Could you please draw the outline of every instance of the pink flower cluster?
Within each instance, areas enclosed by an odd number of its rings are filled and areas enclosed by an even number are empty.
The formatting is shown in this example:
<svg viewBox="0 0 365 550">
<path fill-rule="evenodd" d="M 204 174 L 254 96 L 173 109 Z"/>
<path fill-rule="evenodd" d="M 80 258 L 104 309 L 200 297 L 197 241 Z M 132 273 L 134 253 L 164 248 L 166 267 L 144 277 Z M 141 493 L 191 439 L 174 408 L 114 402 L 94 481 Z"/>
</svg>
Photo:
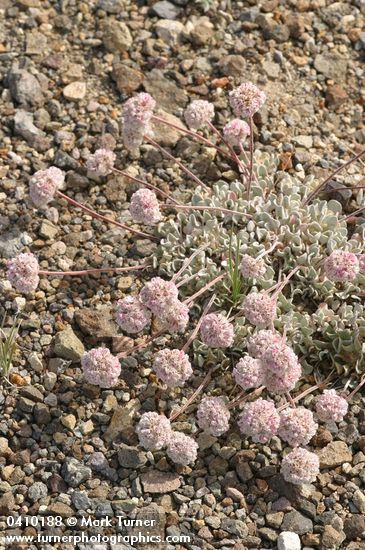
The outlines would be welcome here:
<svg viewBox="0 0 365 550">
<path fill-rule="evenodd" d="M 205 432 L 214 436 L 219 436 L 228 431 L 229 427 L 229 423 L 230 413 L 223 399 L 219 397 L 206 397 L 202 399 L 197 411 L 197 419 L 199 427 L 205 431 Z"/>
<path fill-rule="evenodd" d="M 279 342 L 268 346 L 262 356 L 262 360 L 265 370 L 265 384 L 268 390 L 278 393 L 286 393 L 293 389 L 301 376 L 301 367 L 298 358 L 292 349 L 283 342 Z"/>
<path fill-rule="evenodd" d="M 122 120 L 123 125 L 122 130 L 123 141 L 126 147 L 130 150 L 136 150 L 143 142 L 144 135 L 151 135 L 152 131 L 150 126 L 150 122 L 156 103 L 154 99 L 147 93 L 142 92 L 126 101 L 123 107 Z"/>
<path fill-rule="evenodd" d="M 157 198 L 154 192 L 148 189 L 143 188 L 134 193 L 131 198 L 129 210 L 134 221 L 148 225 L 153 225 L 159 222 L 162 218 Z"/>
<path fill-rule="evenodd" d="M 291 447 L 296 447 L 308 444 L 317 431 L 318 425 L 314 420 L 312 412 L 310 410 L 303 407 L 299 407 L 297 408 L 289 408 L 282 411 L 280 415 L 280 424 L 278 434 L 280 438 L 288 443 Z"/>
<path fill-rule="evenodd" d="M 319 459 L 317 455 L 303 448 L 297 447 L 283 458 L 281 465 L 281 473 L 287 482 L 298 485 L 303 484 L 312 483 L 316 478 L 319 473 Z"/>
<path fill-rule="evenodd" d="M 91 155 L 89 157 L 86 162 L 86 167 L 88 171 L 92 173 L 96 176 L 106 176 L 112 172 L 116 158 L 116 156 L 114 152 L 110 150 L 102 148 L 97 150 Z"/>
<path fill-rule="evenodd" d="M 81 359 L 81 365 L 83 369 L 85 378 L 89 383 L 100 386 L 102 388 L 110 388 L 116 385 L 121 371 L 121 367 L 118 358 L 113 356 L 107 348 L 94 348 L 89 351 L 84 353 Z"/>
<path fill-rule="evenodd" d="M 168 418 L 155 412 L 147 412 L 142 415 L 136 429 L 140 444 L 147 450 L 158 450 L 164 448 L 167 444 L 172 431 L 170 422 Z"/>
<path fill-rule="evenodd" d="M 320 420 L 324 422 L 341 422 L 348 411 L 348 403 L 346 399 L 337 394 L 335 390 L 324 390 L 322 395 L 318 399 L 316 403 L 316 409 L 317 415 Z"/>
<path fill-rule="evenodd" d="M 116 313 L 116 322 L 121 328 L 123 330 L 129 333 L 134 334 L 139 332 L 149 325 L 151 318 L 151 313 L 141 302 L 138 297 L 128 296 L 117 302 Z"/>
<path fill-rule="evenodd" d="M 271 344 L 278 343 L 282 341 L 282 336 L 278 333 L 274 331 L 270 330 L 260 330 L 249 338 L 247 345 L 247 350 L 251 356 L 257 358 L 261 358 L 266 350 Z"/>
<path fill-rule="evenodd" d="M 246 254 L 244 254 L 241 259 L 241 263 L 240 264 L 239 269 L 243 277 L 248 278 L 259 278 L 263 276 L 266 272 L 266 268 L 264 260 L 260 258 L 258 259 L 252 257 Z"/>
<path fill-rule="evenodd" d="M 252 117 L 262 106 L 266 100 L 266 94 L 250 82 L 246 82 L 236 88 L 229 93 L 229 98 L 230 104 L 235 114 L 240 117 Z"/>
<path fill-rule="evenodd" d="M 15 289 L 21 292 L 26 293 L 36 290 L 39 283 L 39 266 L 37 258 L 31 253 L 21 253 L 15 258 L 9 261 L 7 267 L 7 276 L 9 281 Z"/>
<path fill-rule="evenodd" d="M 353 253 L 340 250 L 334 250 L 326 259 L 324 263 L 324 269 L 326 274 L 329 279 L 335 282 L 351 282 L 355 280 L 360 270 L 359 260 L 357 256 Z"/>
<path fill-rule="evenodd" d="M 34 205 L 39 208 L 43 207 L 52 201 L 56 192 L 63 184 L 65 177 L 63 171 L 56 167 L 50 167 L 45 170 L 37 171 L 31 178 L 29 184 L 29 195 Z"/>
<path fill-rule="evenodd" d="M 252 437 L 253 442 L 264 443 L 269 441 L 278 431 L 280 423 L 280 417 L 273 402 L 259 398 L 255 401 L 246 404 L 238 422 L 239 427 L 241 432 L 246 435 Z"/>
<path fill-rule="evenodd" d="M 237 384 L 245 390 L 253 388 L 257 388 L 264 384 L 264 367 L 262 361 L 259 359 L 253 358 L 249 356 L 245 356 L 237 363 L 233 370 L 233 376 Z"/>
<path fill-rule="evenodd" d="M 184 115 L 185 120 L 189 128 L 197 130 L 203 127 L 209 123 L 213 119 L 214 115 L 214 105 L 208 101 L 202 100 L 193 100 L 188 106 L 185 110 Z"/>
<path fill-rule="evenodd" d="M 246 297 L 242 305 L 242 310 L 244 315 L 249 322 L 259 328 L 265 328 L 271 325 L 276 317 L 277 303 L 275 299 L 270 297 L 267 293 L 263 292 L 259 293 L 255 292 L 251 292 Z"/>
<path fill-rule="evenodd" d="M 192 376 L 193 372 L 188 355 L 181 350 L 175 349 L 162 349 L 154 356 L 153 369 L 159 378 L 169 387 L 174 388 L 182 386 L 186 381 L 188 379 Z"/>
<path fill-rule="evenodd" d="M 223 136 L 226 143 L 233 147 L 240 147 L 245 140 L 250 134 L 250 127 L 246 122 L 239 119 L 234 119 L 226 124 L 223 129 Z"/>
<path fill-rule="evenodd" d="M 234 327 L 223 314 L 211 314 L 208 314 L 203 317 L 200 328 L 200 335 L 203 343 L 210 347 L 217 348 L 224 348 L 229 347 L 233 344 L 234 336 Z"/>
<path fill-rule="evenodd" d="M 170 436 L 168 441 L 167 450 L 167 454 L 172 461 L 177 464 L 186 465 L 194 463 L 197 457 L 198 445 L 192 438 L 188 436 L 181 432 L 173 431 Z"/>
</svg>

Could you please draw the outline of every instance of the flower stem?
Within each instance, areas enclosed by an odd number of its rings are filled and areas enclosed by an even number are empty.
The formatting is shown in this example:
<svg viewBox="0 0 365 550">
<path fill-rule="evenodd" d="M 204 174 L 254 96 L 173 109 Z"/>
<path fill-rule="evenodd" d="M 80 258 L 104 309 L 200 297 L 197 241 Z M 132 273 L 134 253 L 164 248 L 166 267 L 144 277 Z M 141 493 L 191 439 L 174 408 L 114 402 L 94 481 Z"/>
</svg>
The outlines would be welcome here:
<svg viewBox="0 0 365 550">
<path fill-rule="evenodd" d="M 211 189 L 205 184 L 186 167 L 182 162 L 177 159 L 164 148 L 158 144 L 155 140 L 146 135 L 144 137 L 146 141 L 152 145 L 157 149 L 165 156 L 174 162 L 191 178 L 199 185 L 203 187 L 206 191 L 211 192 Z"/>
<path fill-rule="evenodd" d="M 149 266 L 147 265 L 134 266 L 115 268 L 111 267 L 105 268 L 101 268 L 89 269 L 77 271 L 51 271 L 39 270 L 39 275 L 58 276 L 79 276 L 97 273 L 115 272 L 120 273 L 146 269 Z"/>
<path fill-rule="evenodd" d="M 235 161 L 239 169 L 242 174 L 248 171 L 246 167 L 239 158 L 235 152 L 232 146 L 226 141 L 224 137 L 218 129 L 210 122 L 208 122 L 208 124 L 210 128 L 226 146 L 228 149 L 230 153 L 231 158 Z"/>
<path fill-rule="evenodd" d="M 113 167 L 112 172 L 122 176 L 138 184 L 142 185 L 155 191 L 155 192 L 177 204 L 181 204 L 177 201 L 167 193 L 152 184 L 149 183 L 145 181 L 135 177 L 122 170 L 117 169 Z"/>
<path fill-rule="evenodd" d="M 182 209 L 183 210 L 211 211 L 215 211 L 235 215 L 239 215 L 247 217 L 252 218 L 252 216 L 246 213 L 228 209 L 224 208 L 208 206 L 188 205 L 177 205 L 163 204 L 159 204 L 160 208 Z"/>
<path fill-rule="evenodd" d="M 253 171 L 253 165 L 254 143 L 253 125 L 253 121 L 252 117 L 249 117 L 250 134 L 249 139 L 250 137 L 249 161 L 250 161 L 249 166 L 249 173 L 247 189 L 247 199 L 249 202 L 250 198 L 251 188 L 252 183 Z"/>
<path fill-rule="evenodd" d="M 239 404 L 249 399 L 250 398 L 260 395 L 265 388 L 265 386 L 260 386 L 260 387 L 251 392 L 252 393 L 242 395 L 242 393 L 228 404 L 227 407 L 228 409 L 232 409 L 236 407 Z"/>
<path fill-rule="evenodd" d="M 344 217 L 342 221 L 346 221 L 356 216 L 364 211 L 365 211 L 365 207 L 362 207 L 352 213 Z"/>
<path fill-rule="evenodd" d="M 149 238 L 153 240 L 158 240 L 156 237 L 150 234 L 139 231 L 129 227 L 128 226 L 100 214 L 78 202 L 59 191 L 56 191 L 57 195 L 65 200 L 74 206 L 86 212 L 93 217 L 114 225 L 120 228 L 131 232 L 142 237 Z"/>
<path fill-rule="evenodd" d="M 362 150 L 361 152 L 350 159 L 342 165 L 340 166 L 333 172 L 319 185 L 314 189 L 302 203 L 302 206 L 306 206 L 326 185 L 332 178 L 345 168 L 352 164 L 354 162 L 358 160 L 361 156 L 365 154 L 365 150 Z"/>
<path fill-rule="evenodd" d="M 181 276 L 186 269 L 200 252 L 201 252 L 205 249 L 207 245 L 204 245 L 195 250 L 193 254 L 187 258 L 186 257 L 181 267 L 171 280 L 171 282 L 175 283 L 177 279 Z"/>
<path fill-rule="evenodd" d="M 184 304 L 189 305 L 197 298 L 207 290 L 211 287 L 215 285 L 218 281 L 222 280 L 226 275 L 227 274 L 222 274 L 211 281 L 204 286 L 204 287 L 188 298 L 183 302 Z"/>
<path fill-rule="evenodd" d="M 203 319 L 210 309 L 216 297 L 214 293 L 205 307 L 201 316 L 196 326 L 191 334 L 189 338 L 183 347 L 182 350 L 186 353 L 190 345 L 198 333 L 200 327 Z"/>
</svg>

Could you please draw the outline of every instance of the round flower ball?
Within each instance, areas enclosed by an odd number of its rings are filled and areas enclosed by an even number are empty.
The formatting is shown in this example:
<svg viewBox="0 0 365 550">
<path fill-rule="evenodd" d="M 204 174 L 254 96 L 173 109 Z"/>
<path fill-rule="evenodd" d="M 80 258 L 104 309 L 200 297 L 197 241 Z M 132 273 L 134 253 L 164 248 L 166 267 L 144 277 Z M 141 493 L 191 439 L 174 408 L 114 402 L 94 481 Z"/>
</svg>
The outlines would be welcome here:
<svg viewBox="0 0 365 550">
<path fill-rule="evenodd" d="M 169 438 L 167 448 L 167 454 L 172 461 L 177 464 L 186 465 L 194 463 L 197 457 L 198 445 L 192 438 L 180 432 L 172 432 Z"/>
<path fill-rule="evenodd" d="M 37 258 L 31 253 L 21 253 L 15 258 L 10 260 L 7 265 L 7 276 L 9 281 L 14 288 L 20 292 L 27 293 L 37 289 L 39 282 L 39 266 Z"/>
<path fill-rule="evenodd" d="M 153 369 L 159 378 L 169 387 L 174 388 L 182 386 L 186 381 L 188 379 L 192 376 L 193 372 L 189 358 L 187 354 L 181 350 L 175 349 L 162 349 L 154 356 Z"/>
<path fill-rule="evenodd" d="M 209 434 L 217 437 L 228 431 L 229 427 L 229 423 L 230 413 L 223 399 L 219 397 L 206 397 L 202 399 L 197 411 L 197 419 L 199 427 Z"/>
<path fill-rule="evenodd" d="M 176 303 L 178 296 L 178 289 L 173 282 L 164 280 L 159 277 L 155 277 L 150 280 L 143 288 L 140 293 L 140 301 L 156 315 L 161 316 L 171 307 L 171 303 Z"/>
<path fill-rule="evenodd" d="M 312 412 L 304 407 L 300 407 L 296 408 L 289 408 L 282 411 L 280 415 L 280 424 L 278 434 L 280 438 L 287 442 L 290 446 L 295 447 L 307 445 L 317 431 L 318 425 L 314 420 Z"/>
<path fill-rule="evenodd" d="M 138 297 L 127 296 L 117 302 L 116 311 L 116 321 L 122 330 L 132 334 L 142 331 L 145 327 L 149 325 L 151 318 L 151 313 L 140 301 Z"/>
<path fill-rule="evenodd" d="M 208 314 L 203 317 L 200 328 L 200 335 L 203 343 L 210 347 L 217 348 L 225 348 L 229 347 L 233 344 L 234 336 L 234 329 L 233 324 L 229 322 L 225 316 L 221 314 L 215 314 Z"/>
<path fill-rule="evenodd" d="M 276 343 L 274 343 L 267 347 L 265 351 L 262 355 L 262 359 L 265 368 L 276 374 L 281 374 L 296 368 L 299 363 L 298 357 L 290 346 L 286 345 L 283 341 Z"/>
<path fill-rule="evenodd" d="M 282 341 L 282 336 L 278 333 L 272 330 L 267 330 L 263 329 L 253 334 L 249 339 L 247 343 L 247 349 L 249 354 L 253 357 L 261 359 L 263 355 L 266 350 L 271 344 L 278 343 Z"/>
<path fill-rule="evenodd" d="M 226 143 L 233 147 L 240 147 L 240 146 L 250 134 L 250 127 L 246 122 L 239 119 L 234 119 L 226 124 L 223 129 L 223 136 Z"/>
<path fill-rule="evenodd" d="M 319 459 L 317 455 L 303 448 L 299 447 L 289 453 L 282 459 L 281 468 L 281 473 L 285 481 L 297 485 L 306 484 L 314 482 L 319 472 Z"/>
<path fill-rule="evenodd" d="M 265 261 L 261 258 L 257 259 L 250 256 L 246 254 L 244 254 L 241 259 L 239 269 L 241 273 L 244 278 L 256 278 L 256 279 L 261 277 L 265 274 L 266 270 Z"/>
<path fill-rule="evenodd" d="M 242 305 L 243 314 L 249 322 L 259 328 L 265 328 L 273 323 L 276 317 L 277 304 L 275 299 L 271 298 L 268 294 L 264 293 L 252 292 L 246 296 Z"/>
<path fill-rule="evenodd" d="M 34 205 L 39 208 L 43 207 L 53 200 L 56 192 L 62 185 L 65 177 L 63 171 L 56 167 L 49 167 L 48 169 L 37 171 L 31 178 L 29 184 L 29 195 Z"/>
<path fill-rule="evenodd" d="M 88 171 L 96 176 L 106 176 L 112 172 L 116 158 L 116 156 L 113 151 L 108 149 L 102 148 L 97 150 L 87 159 L 86 163 L 86 167 Z"/>
<path fill-rule="evenodd" d="M 326 259 L 324 263 L 324 269 L 326 274 L 329 279 L 335 282 L 353 282 L 360 270 L 359 260 L 357 256 L 353 253 L 340 250 L 334 250 Z"/>
<path fill-rule="evenodd" d="M 145 135 L 150 135 L 153 133 L 151 128 L 150 123 L 156 103 L 154 99 L 147 93 L 142 92 L 126 101 L 123 107 L 122 118 L 122 136 L 124 144 L 126 148 L 133 151 L 137 149 L 142 143 Z"/>
<path fill-rule="evenodd" d="M 337 394 L 337 392 L 333 389 L 329 390 L 324 390 L 322 395 L 318 399 L 316 403 L 316 409 L 317 415 L 320 420 L 324 422 L 341 422 L 348 411 L 348 403 L 346 399 Z"/>
<path fill-rule="evenodd" d="M 159 450 L 166 446 L 172 431 L 170 422 L 168 418 L 155 412 L 147 412 L 142 415 L 136 429 L 137 434 L 140 443 L 142 447 L 148 450 Z"/>
<path fill-rule="evenodd" d="M 266 387 L 268 391 L 275 393 L 281 394 L 289 392 L 294 389 L 302 374 L 302 370 L 300 364 L 296 363 L 289 369 L 280 373 L 264 368 L 264 380 L 263 382 Z"/>
<path fill-rule="evenodd" d="M 229 102 L 235 114 L 240 117 L 251 117 L 262 107 L 266 100 L 266 94 L 258 88 L 251 82 L 245 82 L 236 88 L 229 93 Z"/>
<path fill-rule="evenodd" d="M 177 299 L 171 301 L 168 308 L 159 316 L 157 316 L 161 323 L 165 328 L 165 330 L 171 334 L 182 333 L 184 332 L 189 322 L 189 307 L 184 303 Z"/>
<path fill-rule="evenodd" d="M 252 437 L 253 442 L 264 443 L 269 441 L 273 436 L 277 434 L 280 423 L 280 417 L 273 402 L 259 398 L 259 399 L 245 405 L 244 409 L 238 420 L 238 425 L 241 432 L 246 435 Z"/>
<path fill-rule="evenodd" d="M 245 390 L 256 388 L 260 386 L 264 383 L 264 370 L 262 361 L 249 356 L 244 356 L 246 357 L 241 358 L 234 368 L 233 371 L 233 376 L 236 382 L 239 386 Z"/>
<path fill-rule="evenodd" d="M 101 387 L 102 388 L 110 388 L 117 384 L 121 369 L 120 363 L 117 357 L 113 356 L 107 348 L 94 348 L 89 351 L 84 353 L 81 359 L 81 364 L 86 380 L 90 383 Z"/>
<path fill-rule="evenodd" d="M 153 225 L 159 222 L 162 218 L 157 198 L 154 192 L 144 188 L 139 190 L 132 195 L 129 210 L 134 221 L 148 225 Z"/>
<path fill-rule="evenodd" d="M 214 115 L 214 105 L 208 101 L 202 100 L 193 100 L 188 106 L 185 110 L 184 115 L 185 120 L 190 129 L 197 130 L 207 125 L 213 119 Z"/>
</svg>

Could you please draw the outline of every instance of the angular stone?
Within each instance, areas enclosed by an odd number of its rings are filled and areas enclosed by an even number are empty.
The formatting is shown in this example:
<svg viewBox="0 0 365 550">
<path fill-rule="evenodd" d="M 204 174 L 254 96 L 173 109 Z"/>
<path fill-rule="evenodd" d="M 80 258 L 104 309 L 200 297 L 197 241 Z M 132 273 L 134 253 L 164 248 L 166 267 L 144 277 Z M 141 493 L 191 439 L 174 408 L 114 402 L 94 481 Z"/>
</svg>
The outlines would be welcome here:
<svg viewBox="0 0 365 550">
<path fill-rule="evenodd" d="M 14 131 L 15 135 L 18 135 L 25 139 L 28 144 L 35 149 L 40 152 L 46 151 L 51 145 L 51 138 L 47 137 L 45 133 L 34 125 L 33 121 L 34 119 L 32 113 L 27 112 L 23 110 L 18 110 L 15 115 L 14 120 Z"/>
<path fill-rule="evenodd" d="M 112 18 L 108 18 L 102 23 L 103 41 L 104 46 L 109 52 L 116 53 L 122 53 L 128 50 L 132 46 L 133 40 L 132 36 L 127 25 L 123 22 L 118 21 Z"/>
<path fill-rule="evenodd" d="M 30 487 L 28 491 L 27 497 L 31 502 L 35 502 L 42 498 L 47 496 L 48 492 L 48 489 L 46 485 L 42 482 L 34 482 Z"/>
<path fill-rule="evenodd" d="M 85 349 L 82 343 L 73 331 L 71 327 L 68 327 L 62 331 L 57 333 L 54 339 L 54 348 L 55 354 L 61 358 L 70 360 L 73 362 L 79 362 L 85 350 Z"/>
<path fill-rule="evenodd" d="M 44 55 L 47 49 L 47 38 L 44 33 L 34 31 L 26 33 L 26 55 Z"/>
<path fill-rule="evenodd" d="M 329 53 L 319 54 L 315 57 L 314 66 L 317 71 L 322 74 L 327 78 L 335 81 L 336 82 L 342 81 L 345 79 L 347 70 L 347 62 L 346 58 L 334 52 L 327 52 Z"/>
<path fill-rule="evenodd" d="M 113 416 L 109 425 L 105 433 L 104 434 L 104 438 L 107 443 L 111 443 L 113 441 L 119 436 L 121 432 L 125 430 L 132 429 L 133 422 L 134 416 L 141 406 L 138 400 L 135 399 L 130 401 L 124 406 L 119 407 L 114 411 Z"/>
<path fill-rule="evenodd" d="M 142 72 L 123 63 L 117 62 L 113 64 L 112 78 L 116 83 L 117 90 L 127 95 L 131 95 L 134 91 L 138 89 L 143 82 L 144 76 Z"/>
<path fill-rule="evenodd" d="M 348 101 L 349 97 L 345 90 L 337 84 L 328 87 L 326 93 L 326 100 L 328 107 L 332 108 L 335 110 L 339 109 L 342 105 Z"/>
<path fill-rule="evenodd" d="M 320 468 L 329 468 L 338 466 L 346 462 L 352 462 L 352 454 L 348 447 L 346 443 L 342 441 L 333 441 L 325 447 L 317 452 L 320 460 Z"/>
<path fill-rule="evenodd" d="M 283 522 L 281 528 L 285 531 L 291 531 L 300 535 L 313 532 L 313 522 L 308 518 L 302 514 L 294 510 L 285 514 Z"/>
<path fill-rule="evenodd" d="M 114 336 L 118 333 L 118 328 L 114 320 L 114 315 L 111 307 L 107 306 L 103 306 L 101 309 L 89 308 L 82 308 L 75 313 L 75 319 L 81 330 L 85 334 L 93 336 L 98 339 L 109 338 Z"/>
<path fill-rule="evenodd" d="M 72 508 L 66 504 L 62 502 L 55 502 L 51 504 L 47 510 L 49 514 L 49 515 L 60 516 L 63 518 L 68 518 L 73 516 L 74 512 Z"/>
<path fill-rule="evenodd" d="M 0 515 L 4 516 L 8 515 L 14 511 L 15 504 L 15 500 L 13 494 L 10 492 L 8 492 L 3 494 L 0 498 Z"/>
<path fill-rule="evenodd" d="M 155 30 L 158 37 L 164 42 L 169 45 L 178 44 L 184 30 L 184 26 L 181 22 L 177 21 L 173 21 L 166 19 L 157 22 L 155 26 Z"/>
<path fill-rule="evenodd" d="M 8 80 L 10 92 L 13 99 L 17 102 L 22 105 L 31 107 L 43 104 L 44 98 L 40 84 L 35 76 L 25 70 L 15 67 L 10 70 L 8 76 Z"/>
<path fill-rule="evenodd" d="M 222 57 L 218 64 L 220 73 L 225 76 L 230 76 L 237 77 L 241 76 L 244 71 L 246 67 L 246 62 L 245 58 L 239 55 L 232 54 Z"/>
<path fill-rule="evenodd" d="M 152 128 L 155 136 L 155 140 L 161 145 L 165 147 L 174 147 L 182 136 L 181 132 L 178 131 L 170 127 L 163 123 L 153 120 L 152 123 Z M 162 118 L 168 122 L 184 129 L 186 129 L 185 124 L 178 118 L 171 114 L 161 109 L 156 112 L 156 115 Z"/>
<path fill-rule="evenodd" d="M 167 19 L 172 20 L 176 19 L 180 12 L 180 10 L 170 2 L 167 0 L 162 0 L 157 2 L 153 5 L 152 9 L 155 14 L 162 19 Z"/>
<path fill-rule="evenodd" d="M 81 81 L 76 81 L 67 85 L 63 90 L 63 94 L 65 98 L 71 101 L 77 101 L 81 100 L 85 97 L 86 93 L 86 83 Z"/>
<path fill-rule="evenodd" d="M 163 72 L 159 69 L 154 69 L 145 76 L 144 85 L 145 90 L 153 96 L 159 106 L 166 111 L 174 111 L 181 107 L 185 107 L 189 98 L 183 89 L 178 87 L 176 83 L 165 77 Z"/>
<path fill-rule="evenodd" d="M 176 490 L 180 487 L 181 483 L 180 479 L 178 474 L 170 472 L 163 472 L 156 470 L 151 470 L 142 474 L 141 475 L 141 480 L 144 492 L 153 494 L 160 493 L 168 493 Z"/>
<path fill-rule="evenodd" d="M 358 510 L 363 514 L 365 514 L 365 496 L 364 491 L 360 489 L 356 491 L 355 492 L 353 496 L 353 502 Z"/>
<path fill-rule="evenodd" d="M 43 396 L 43 395 L 38 389 L 33 386 L 24 386 L 20 391 L 20 395 L 29 399 L 35 402 L 43 402 L 44 397 Z"/>
<path fill-rule="evenodd" d="M 345 533 L 343 531 L 339 531 L 330 525 L 325 525 L 323 534 L 322 535 L 322 548 L 324 549 L 333 550 L 340 547 L 340 546 L 346 537 Z"/>
<path fill-rule="evenodd" d="M 121 443 L 118 449 L 118 460 L 120 465 L 124 468 L 138 468 L 142 466 L 147 462 L 147 458 L 145 452 L 140 450 L 138 447 L 129 446 L 123 443 Z"/>
<path fill-rule="evenodd" d="M 92 474 L 91 468 L 84 465 L 84 464 L 73 458 L 66 458 L 61 470 L 62 475 L 64 480 L 69 486 L 74 488 L 79 486 L 82 483 L 91 478 Z"/>
<path fill-rule="evenodd" d="M 280 534 L 277 540 L 277 546 L 278 550 L 301 550 L 301 542 L 299 537 L 296 533 L 288 531 L 284 531 L 280 533 Z"/>
<path fill-rule="evenodd" d="M 353 515 L 345 519 L 344 524 L 344 530 L 346 537 L 350 540 L 354 540 L 359 537 L 363 536 L 365 533 L 365 516 L 361 514 L 353 514 Z"/>
</svg>

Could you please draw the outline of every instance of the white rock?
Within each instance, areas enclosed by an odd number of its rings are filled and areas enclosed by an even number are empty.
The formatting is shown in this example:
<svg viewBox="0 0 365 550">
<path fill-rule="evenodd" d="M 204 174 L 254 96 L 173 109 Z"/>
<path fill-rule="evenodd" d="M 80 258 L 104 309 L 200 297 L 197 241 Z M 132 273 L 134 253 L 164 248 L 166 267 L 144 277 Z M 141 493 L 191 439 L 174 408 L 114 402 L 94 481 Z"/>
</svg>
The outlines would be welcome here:
<svg viewBox="0 0 365 550">
<path fill-rule="evenodd" d="M 296 533 L 288 531 L 283 531 L 279 536 L 277 540 L 277 544 L 278 550 L 301 550 L 301 544 L 299 536 Z"/>
<path fill-rule="evenodd" d="M 65 98 L 72 101 L 76 101 L 80 100 L 84 98 L 86 93 L 86 84 L 85 82 L 75 81 L 68 85 L 63 89 L 63 94 Z"/>
</svg>

